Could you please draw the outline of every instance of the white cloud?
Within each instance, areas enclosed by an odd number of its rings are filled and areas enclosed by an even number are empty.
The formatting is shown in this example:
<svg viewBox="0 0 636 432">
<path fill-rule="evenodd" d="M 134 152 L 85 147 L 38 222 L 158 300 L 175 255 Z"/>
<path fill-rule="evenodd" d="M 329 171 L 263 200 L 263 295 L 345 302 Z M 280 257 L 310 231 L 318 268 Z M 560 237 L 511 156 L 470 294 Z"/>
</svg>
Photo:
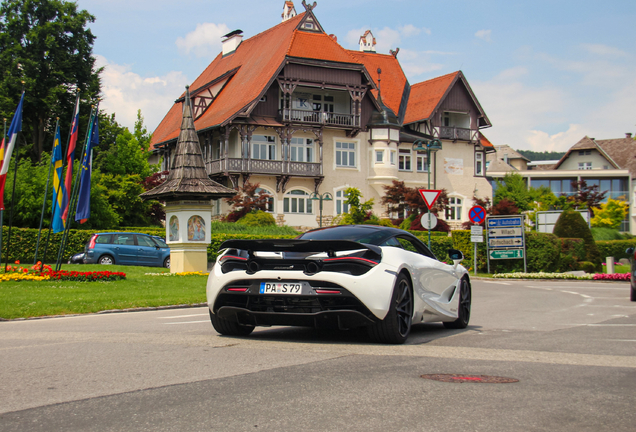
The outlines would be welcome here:
<svg viewBox="0 0 636 432">
<path fill-rule="evenodd" d="M 543 131 L 535 130 L 529 131 L 526 135 L 526 146 L 522 147 L 517 147 L 518 149 L 527 148 L 537 151 L 556 151 L 558 152 L 567 150 L 582 138 L 590 133 L 585 127 L 579 124 L 570 124 L 566 132 L 558 132 L 558 133 L 551 135 Z"/>
<path fill-rule="evenodd" d="M 186 54 L 194 53 L 198 57 L 210 57 L 216 55 L 221 49 L 221 39 L 223 35 L 227 34 L 231 31 L 226 24 L 203 23 L 196 26 L 195 30 L 189 33 L 184 37 L 179 37 L 175 42 L 180 51 Z"/>
<path fill-rule="evenodd" d="M 173 102 L 185 91 L 185 87 L 189 82 L 186 76 L 181 71 L 172 71 L 165 75 L 152 77 L 143 77 L 131 71 L 130 66 L 111 63 L 103 56 L 96 55 L 97 67 L 105 67 L 102 76 L 102 89 L 103 99 L 99 107 L 108 113 L 115 113 L 118 122 L 132 130 L 137 116 L 137 110 L 141 109 L 148 130 L 153 131 L 169 110 Z"/>
<path fill-rule="evenodd" d="M 491 30 L 480 30 L 475 33 L 475 37 L 476 37 L 485 41 L 490 42 L 491 42 Z"/>
<path fill-rule="evenodd" d="M 588 52 L 592 54 L 605 56 L 620 57 L 625 57 L 629 55 L 627 53 L 617 48 L 601 44 L 581 44 L 582 48 Z"/>
</svg>

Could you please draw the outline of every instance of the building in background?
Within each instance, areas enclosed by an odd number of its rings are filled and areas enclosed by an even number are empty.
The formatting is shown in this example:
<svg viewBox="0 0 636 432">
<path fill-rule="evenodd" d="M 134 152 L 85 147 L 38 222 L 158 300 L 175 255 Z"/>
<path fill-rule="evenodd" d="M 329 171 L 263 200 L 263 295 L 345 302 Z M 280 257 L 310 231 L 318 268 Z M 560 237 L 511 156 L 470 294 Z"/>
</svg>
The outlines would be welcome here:
<svg viewBox="0 0 636 432">
<path fill-rule="evenodd" d="M 413 85 L 408 82 L 398 60 L 398 48 L 388 54 L 375 53 L 376 40 L 369 30 L 360 37 L 360 51 L 343 49 L 335 36 L 326 33 L 311 7 L 303 1 L 304 12 L 297 15 L 293 2 L 285 1 L 281 23 L 246 40 L 239 29 L 224 36 L 221 52 L 190 86 L 195 128 L 199 136 L 207 171 L 211 178 L 235 190 L 247 182 L 255 183 L 272 196 L 268 209 L 280 224 L 307 227 L 329 224 L 334 217 L 347 211 L 345 188 L 354 187 L 361 191 L 364 200 L 374 199 L 374 214 L 390 218 L 381 202 L 385 186 L 390 186 L 393 180 L 404 181 L 408 187 L 427 187 L 430 178 L 431 188 L 446 189 L 451 199 L 451 209 L 444 218 L 454 227 L 466 221 L 475 196 L 483 198 L 492 195 L 490 183 L 486 178 L 486 153 L 495 150 L 479 131 L 492 126 L 463 73 L 459 71 Z M 184 99 L 182 94 L 153 133 L 151 145 L 156 162 L 162 156 L 165 169 L 169 169 L 179 130 Z M 440 139 L 443 150 L 432 153 L 414 150 L 416 141 Z M 328 192 L 334 199 L 323 203 L 323 221 L 318 220 L 318 206 L 311 195 Z M 212 213 L 219 215 L 228 212 L 227 203 L 216 201 Z"/>
<path fill-rule="evenodd" d="M 572 146 L 559 161 L 547 161 L 543 164 L 536 164 L 528 163 L 526 170 L 520 170 L 509 164 L 502 164 L 505 149 L 499 150 L 499 148 L 509 146 L 495 146 L 497 153 L 490 157 L 498 163 L 490 162 L 487 175 L 494 180 L 503 178 L 508 172 L 517 172 L 525 178 L 529 187 L 537 188 L 543 186 L 549 187 L 557 196 L 574 194 L 573 183 L 584 180 L 588 186 L 597 185 L 600 192 L 606 192 L 606 198 L 623 199 L 630 204 L 630 213 L 619 230 L 636 234 L 636 210 L 634 196 L 633 181 L 636 177 L 636 142 L 632 138 L 631 133 L 627 133 L 624 138 L 600 140 L 593 138 L 585 137 Z"/>
</svg>

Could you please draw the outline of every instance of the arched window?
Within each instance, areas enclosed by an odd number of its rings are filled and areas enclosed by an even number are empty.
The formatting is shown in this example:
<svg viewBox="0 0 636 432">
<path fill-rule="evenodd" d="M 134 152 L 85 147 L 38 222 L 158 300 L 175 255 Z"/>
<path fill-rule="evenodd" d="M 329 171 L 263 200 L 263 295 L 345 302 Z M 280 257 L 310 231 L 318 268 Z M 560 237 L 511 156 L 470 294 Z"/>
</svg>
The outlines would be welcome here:
<svg viewBox="0 0 636 432">
<path fill-rule="evenodd" d="M 269 196 L 265 210 L 267 212 L 273 213 L 274 211 L 274 194 L 268 190 L 262 188 L 258 188 L 254 191 L 258 196 L 261 192 L 269 195 Z"/>
<path fill-rule="evenodd" d="M 283 203 L 284 207 L 284 213 L 294 213 L 311 214 L 313 213 L 312 206 L 312 202 L 309 198 L 309 194 L 308 193 L 298 189 L 294 189 L 296 190 L 292 190 L 285 195 Z"/>
</svg>

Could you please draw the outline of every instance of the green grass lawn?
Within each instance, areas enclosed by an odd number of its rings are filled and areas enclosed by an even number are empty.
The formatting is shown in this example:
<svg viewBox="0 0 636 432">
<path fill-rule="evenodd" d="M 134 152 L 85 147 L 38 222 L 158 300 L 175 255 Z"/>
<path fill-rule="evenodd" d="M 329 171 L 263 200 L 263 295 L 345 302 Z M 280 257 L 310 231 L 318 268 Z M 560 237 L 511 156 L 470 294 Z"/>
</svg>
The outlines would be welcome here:
<svg viewBox="0 0 636 432">
<path fill-rule="evenodd" d="M 92 313 L 105 310 L 185 304 L 193 304 L 205 302 L 206 276 L 153 276 L 145 273 L 168 273 L 168 269 L 149 267 L 127 266 L 75 265 L 63 265 L 61 269 L 71 271 L 116 271 L 126 273 L 126 279 L 112 282 L 28 281 L 9 281 L 0 283 L 0 318 L 9 319 L 68 314 Z"/>
</svg>

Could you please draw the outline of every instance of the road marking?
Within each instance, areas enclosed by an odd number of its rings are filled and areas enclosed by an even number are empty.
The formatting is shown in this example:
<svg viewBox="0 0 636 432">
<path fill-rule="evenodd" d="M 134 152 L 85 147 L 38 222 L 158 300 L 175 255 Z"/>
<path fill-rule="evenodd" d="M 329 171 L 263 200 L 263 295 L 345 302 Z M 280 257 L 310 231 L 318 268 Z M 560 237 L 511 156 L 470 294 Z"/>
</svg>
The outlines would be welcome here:
<svg viewBox="0 0 636 432">
<path fill-rule="evenodd" d="M 587 295 L 581 294 L 577 292 L 570 291 L 560 290 L 561 292 L 565 293 L 574 294 L 572 295 L 577 295 L 581 296 L 585 298 L 592 298 L 592 297 Z"/>
<path fill-rule="evenodd" d="M 479 282 L 494 284 L 507 285 L 511 285 L 511 283 L 504 282 L 488 281 L 481 281 Z"/>
<path fill-rule="evenodd" d="M 164 323 L 164 325 L 183 324 L 203 323 L 208 323 L 211 321 L 209 320 L 204 320 L 202 321 L 194 321 L 178 322 L 174 322 Z"/>
<path fill-rule="evenodd" d="M 161 317 L 157 317 L 157 319 L 167 319 L 182 318 L 198 316 L 202 316 L 209 315 L 206 313 L 202 313 L 204 314 L 197 314 L 183 315 L 173 316 Z"/>
</svg>

